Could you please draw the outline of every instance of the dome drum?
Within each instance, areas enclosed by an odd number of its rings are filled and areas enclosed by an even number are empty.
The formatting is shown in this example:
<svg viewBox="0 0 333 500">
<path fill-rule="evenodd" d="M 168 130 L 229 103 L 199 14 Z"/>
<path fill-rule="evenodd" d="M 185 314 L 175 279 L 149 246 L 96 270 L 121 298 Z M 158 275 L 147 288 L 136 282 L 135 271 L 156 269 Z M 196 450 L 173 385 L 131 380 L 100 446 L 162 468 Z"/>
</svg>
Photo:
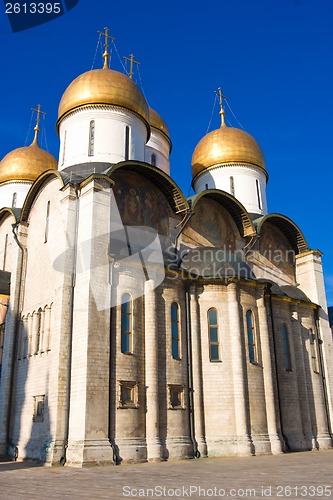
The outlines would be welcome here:
<svg viewBox="0 0 333 500">
<path fill-rule="evenodd" d="M 64 117 L 74 110 L 86 105 L 99 104 L 105 104 L 117 106 L 131 111 L 137 114 L 145 123 L 149 135 L 149 107 L 142 93 L 133 80 L 121 73 L 110 69 L 103 68 L 89 71 L 77 77 L 67 88 L 62 97 L 59 106 L 58 113 L 57 130 Z"/>
</svg>

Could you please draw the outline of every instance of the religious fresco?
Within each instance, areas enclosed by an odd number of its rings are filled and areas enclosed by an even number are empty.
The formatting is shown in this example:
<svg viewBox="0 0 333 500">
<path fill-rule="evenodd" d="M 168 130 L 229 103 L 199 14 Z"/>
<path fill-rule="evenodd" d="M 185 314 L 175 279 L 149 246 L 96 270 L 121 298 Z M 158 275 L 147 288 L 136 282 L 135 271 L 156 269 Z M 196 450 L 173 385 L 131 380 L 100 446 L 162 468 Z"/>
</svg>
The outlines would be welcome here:
<svg viewBox="0 0 333 500">
<path fill-rule="evenodd" d="M 288 239 L 281 230 L 267 221 L 263 226 L 261 230 L 259 242 L 259 250 L 261 258 L 264 262 L 264 265 L 272 269 L 277 268 L 281 272 L 292 278 L 295 276 L 295 254 Z"/>
<path fill-rule="evenodd" d="M 230 215 L 224 207 L 219 203 L 214 200 L 206 198 L 202 198 L 194 208 L 195 215 L 190 220 L 189 224 L 185 229 L 182 236 L 182 242 L 187 245 L 193 247 L 224 247 L 233 252 L 236 247 L 236 239 L 239 235 Z"/>
<path fill-rule="evenodd" d="M 159 234 L 167 236 L 169 233 L 169 220 L 173 215 L 172 210 L 167 200 L 161 192 L 153 183 L 142 176 L 131 172 L 120 172 L 113 175 L 115 182 L 114 192 L 119 211 L 124 225 L 133 226 L 147 226 L 156 229 Z"/>
</svg>

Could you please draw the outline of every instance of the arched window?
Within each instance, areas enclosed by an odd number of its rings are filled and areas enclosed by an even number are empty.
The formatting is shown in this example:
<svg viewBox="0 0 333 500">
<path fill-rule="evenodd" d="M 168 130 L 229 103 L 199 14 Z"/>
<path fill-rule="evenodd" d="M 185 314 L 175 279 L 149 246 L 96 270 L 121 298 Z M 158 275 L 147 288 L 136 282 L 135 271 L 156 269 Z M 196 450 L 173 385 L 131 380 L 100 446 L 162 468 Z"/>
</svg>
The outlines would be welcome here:
<svg viewBox="0 0 333 500">
<path fill-rule="evenodd" d="M 248 310 L 246 314 L 247 337 L 248 339 L 248 349 L 249 361 L 252 363 L 257 363 L 258 361 L 257 353 L 256 338 L 256 334 L 253 314 L 251 310 Z"/>
<path fill-rule="evenodd" d="M 284 367 L 286 371 L 292 371 L 290 353 L 289 343 L 288 336 L 288 331 L 286 325 L 283 325 L 281 330 L 282 344 L 284 359 Z"/>
<path fill-rule="evenodd" d="M 172 357 L 176 359 L 180 358 L 180 333 L 179 310 L 179 306 L 178 304 L 174 302 L 171 306 L 171 326 L 172 348 Z"/>
<path fill-rule="evenodd" d="M 129 160 L 129 145 L 130 135 L 130 131 L 128 126 L 126 126 L 125 129 L 125 161 Z"/>
<path fill-rule="evenodd" d="M 132 300 L 131 296 L 127 293 L 122 295 L 121 314 L 121 353 L 132 353 Z"/>
<path fill-rule="evenodd" d="M 207 182 L 205 185 L 205 190 L 208 190 L 209 189 L 208 184 Z"/>
<path fill-rule="evenodd" d="M 14 192 L 12 198 L 12 208 L 15 208 L 17 204 L 17 194 L 18 193 Z"/>
<path fill-rule="evenodd" d="M 156 156 L 157 155 L 153 154 L 151 156 L 151 165 L 156 166 Z"/>
<path fill-rule="evenodd" d="M 35 354 L 39 354 L 38 353 L 40 349 L 41 341 L 41 325 L 42 315 L 42 311 L 40 308 L 37 313 L 36 335 Z"/>
<path fill-rule="evenodd" d="M 235 195 L 235 191 L 234 178 L 232 175 L 230 178 L 230 192 L 233 196 Z"/>
<path fill-rule="evenodd" d="M 91 122 L 90 120 L 89 133 L 89 139 L 88 154 L 89 156 L 93 156 L 94 154 L 94 148 L 95 130 L 95 122 L 93 119 Z"/>
<path fill-rule="evenodd" d="M 209 349 L 210 361 L 220 361 L 219 335 L 218 328 L 218 324 L 217 309 L 212 307 L 208 312 L 208 322 L 209 344 Z"/>
<path fill-rule="evenodd" d="M 309 329 L 310 350 L 312 366 L 312 368 L 315 373 L 319 373 L 318 363 L 317 348 L 316 339 L 315 334 L 314 334 L 312 329 Z"/>
<path fill-rule="evenodd" d="M 262 205 L 261 200 L 261 196 L 260 185 L 258 179 L 256 179 L 256 188 L 257 192 L 258 206 L 261 211 Z"/>
<path fill-rule="evenodd" d="M 61 164 L 63 165 L 65 161 L 66 144 L 67 136 L 67 129 L 64 133 L 63 143 L 62 158 L 62 162 Z"/>
</svg>

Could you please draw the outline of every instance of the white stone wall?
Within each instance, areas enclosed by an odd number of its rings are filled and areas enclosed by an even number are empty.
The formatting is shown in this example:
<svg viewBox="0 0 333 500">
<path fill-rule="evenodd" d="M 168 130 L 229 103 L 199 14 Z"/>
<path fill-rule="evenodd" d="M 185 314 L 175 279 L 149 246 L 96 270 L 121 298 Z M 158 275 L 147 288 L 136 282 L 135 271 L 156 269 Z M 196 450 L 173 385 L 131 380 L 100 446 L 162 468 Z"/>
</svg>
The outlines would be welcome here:
<svg viewBox="0 0 333 500">
<path fill-rule="evenodd" d="M 15 206 L 20 209 L 23 205 L 27 194 L 33 182 L 15 182 L 13 181 L 0 185 L 0 208 L 5 207 L 13 207 L 13 196 L 16 192 L 16 201 Z"/>
<path fill-rule="evenodd" d="M 127 125 L 129 128 L 129 160 L 145 161 L 145 145 L 147 141 L 147 129 L 142 119 L 132 112 L 122 108 L 110 106 L 90 106 L 74 111 L 61 121 L 59 129 L 60 142 L 59 161 L 59 170 L 62 170 L 73 165 L 89 162 L 102 162 L 114 164 L 125 160 L 125 130 Z M 95 121 L 94 138 L 94 154 L 89 155 L 89 139 L 90 123 L 93 119 Z"/>
<path fill-rule="evenodd" d="M 170 150 L 170 144 L 162 133 L 155 128 L 151 127 L 151 134 L 148 142 L 145 149 L 145 161 L 150 164 L 152 164 L 152 155 L 155 155 L 156 161 L 156 167 L 160 169 L 169 175 L 170 175 L 170 164 L 169 160 Z"/>
<path fill-rule="evenodd" d="M 194 188 L 197 194 L 206 189 L 218 189 L 231 193 L 230 177 L 234 178 L 234 195 L 237 200 L 241 202 L 249 213 L 264 215 L 268 214 L 266 196 L 266 185 L 267 179 L 265 173 L 260 169 L 250 165 L 239 165 L 235 164 L 213 168 L 204 172 L 197 177 L 194 182 Z M 259 184 L 260 207 L 259 205 L 256 180 Z"/>
</svg>

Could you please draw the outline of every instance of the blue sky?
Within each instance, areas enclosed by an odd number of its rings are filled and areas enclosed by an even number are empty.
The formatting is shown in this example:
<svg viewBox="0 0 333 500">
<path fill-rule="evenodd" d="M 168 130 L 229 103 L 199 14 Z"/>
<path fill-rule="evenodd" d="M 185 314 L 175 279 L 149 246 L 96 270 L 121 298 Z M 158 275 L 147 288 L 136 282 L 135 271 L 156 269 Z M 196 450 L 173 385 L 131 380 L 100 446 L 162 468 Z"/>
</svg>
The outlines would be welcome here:
<svg viewBox="0 0 333 500">
<path fill-rule="evenodd" d="M 161 114 L 168 124 L 173 144 L 171 159 L 172 176 L 187 195 L 191 184 L 191 156 L 198 141 L 206 134 L 212 113 L 216 87 L 221 86 L 235 115 L 246 131 L 255 137 L 264 151 L 269 177 L 267 191 L 269 211 L 282 213 L 295 221 L 303 231 L 310 247 L 322 250 L 329 306 L 333 304 L 333 254 L 331 230 L 332 226 L 332 135 L 331 118 L 333 114 L 333 29 L 333 0 L 191 0 L 146 1 L 80 0 L 77 6 L 65 15 L 39 27 L 13 34 L 3 9 L 0 13 L 1 70 L 0 159 L 11 150 L 32 141 L 31 108 L 40 103 L 47 114 L 45 125 L 48 150 L 57 156 L 59 144 L 55 129 L 58 105 L 63 92 L 75 77 L 92 68 L 98 39 L 97 30 L 109 27 L 121 57 L 133 53 L 140 62 L 141 83 L 149 104 Z M 113 49 L 111 64 L 112 69 L 122 70 L 117 54 Z M 210 130 L 220 126 L 217 106 L 211 122 Z M 227 106 L 226 116 L 230 125 L 240 127 Z M 98 47 L 94 68 L 102 67 L 101 51 Z"/>
</svg>

